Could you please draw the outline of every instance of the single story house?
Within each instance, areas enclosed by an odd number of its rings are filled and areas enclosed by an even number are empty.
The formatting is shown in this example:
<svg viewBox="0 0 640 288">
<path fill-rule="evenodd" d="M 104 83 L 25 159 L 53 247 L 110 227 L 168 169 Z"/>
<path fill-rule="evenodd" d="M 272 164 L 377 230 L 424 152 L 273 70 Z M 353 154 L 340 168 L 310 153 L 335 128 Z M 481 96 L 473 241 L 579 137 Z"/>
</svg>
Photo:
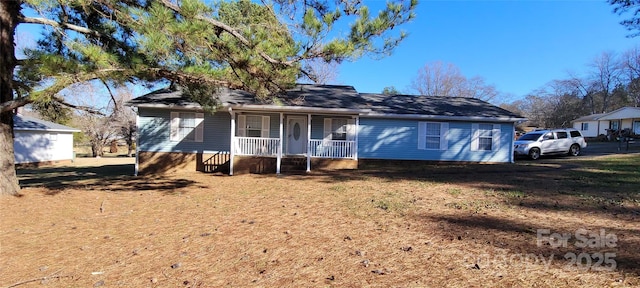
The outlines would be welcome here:
<svg viewBox="0 0 640 288">
<path fill-rule="evenodd" d="M 608 113 L 594 114 L 578 118 L 572 121 L 574 129 L 580 130 L 585 137 L 597 137 L 600 135 L 608 135 L 608 131 L 618 131 L 626 129 L 630 129 L 635 135 L 640 135 L 640 107 L 624 107 Z"/>
<path fill-rule="evenodd" d="M 139 134 L 137 146 L 136 173 L 153 173 L 173 170 L 224 171 L 229 173 L 264 172 L 276 173 L 296 169 L 356 169 L 361 159 L 487 162 L 513 162 L 514 124 L 524 118 L 480 99 L 456 97 L 367 94 L 358 92 L 350 86 L 300 84 L 270 103 L 261 103 L 251 94 L 243 91 L 222 89 L 217 96 L 220 106 L 216 113 L 206 113 L 199 104 L 187 100 L 179 89 L 162 89 L 131 100 L 128 105 L 138 107 L 137 123 Z"/>
<path fill-rule="evenodd" d="M 73 133 L 81 131 L 74 128 L 43 120 L 18 114 L 13 116 L 14 126 L 14 155 L 16 164 L 34 164 L 38 165 L 63 161 L 69 161 L 73 160 Z"/>
</svg>

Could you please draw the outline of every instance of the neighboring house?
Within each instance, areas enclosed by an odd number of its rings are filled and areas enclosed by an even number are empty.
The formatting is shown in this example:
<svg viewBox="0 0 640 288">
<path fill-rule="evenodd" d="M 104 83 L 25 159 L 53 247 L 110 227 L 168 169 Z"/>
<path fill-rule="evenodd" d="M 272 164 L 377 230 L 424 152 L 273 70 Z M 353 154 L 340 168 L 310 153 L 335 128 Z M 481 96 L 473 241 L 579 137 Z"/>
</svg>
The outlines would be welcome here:
<svg viewBox="0 0 640 288">
<path fill-rule="evenodd" d="M 70 127 L 39 119 L 18 114 L 13 116 L 14 126 L 14 152 L 16 164 L 41 164 L 73 160 L 73 132 L 80 132 L 80 130 Z"/>
<path fill-rule="evenodd" d="M 605 113 L 600 113 L 581 117 L 572 121 L 573 125 L 573 128 L 579 130 L 584 137 L 592 137 L 594 138 L 600 135 L 607 135 L 607 130 L 610 129 L 609 125 L 609 121 L 600 121 L 599 118 L 607 114 Z"/>
<path fill-rule="evenodd" d="M 219 93 L 220 109 L 214 114 L 205 113 L 199 105 L 184 98 L 180 90 L 162 89 L 132 100 L 127 104 L 138 108 L 138 139 L 136 172 L 151 173 L 173 170 L 226 171 L 230 174 L 252 172 L 276 172 L 291 170 L 297 165 L 307 170 L 323 168 L 357 168 L 359 159 L 488 162 L 513 162 L 514 123 L 524 119 L 506 110 L 475 98 L 400 95 L 360 94 L 352 86 L 316 85 L 298 85 L 271 103 L 260 103 L 250 93 L 234 90 L 224 90 Z"/>
<path fill-rule="evenodd" d="M 640 107 L 624 107 L 608 113 L 597 114 L 581 117 L 572 121 L 574 128 L 580 130 L 585 137 L 596 137 L 600 135 L 608 135 L 608 130 L 614 131 L 618 131 L 626 129 L 630 129 L 635 135 L 640 135 Z"/>
</svg>

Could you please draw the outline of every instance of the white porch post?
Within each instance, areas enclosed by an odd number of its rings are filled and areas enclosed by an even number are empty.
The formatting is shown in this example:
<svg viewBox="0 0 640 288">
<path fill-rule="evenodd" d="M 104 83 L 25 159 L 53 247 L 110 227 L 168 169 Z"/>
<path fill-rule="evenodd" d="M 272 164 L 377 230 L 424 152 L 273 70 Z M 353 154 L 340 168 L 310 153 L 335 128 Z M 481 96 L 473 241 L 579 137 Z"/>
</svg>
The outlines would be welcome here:
<svg viewBox="0 0 640 288">
<path fill-rule="evenodd" d="M 354 160 L 358 160 L 358 138 L 359 120 L 359 116 L 356 116 L 355 119 L 355 127 L 353 128 L 354 130 L 355 135 L 354 144 L 354 156 L 353 154 Z"/>
<path fill-rule="evenodd" d="M 235 114 L 231 108 L 229 108 L 229 112 L 231 116 L 231 121 L 230 127 L 231 125 L 230 140 L 230 168 L 229 175 L 232 176 L 233 174 L 234 153 L 235 148 L 234 143 L 235 145 Z"/>
<path fill-rule="evenodd" d="M 307 165 L 306 172 L 310 172 L 311 166 L 311 162 L 310 164 L 311 158 L 311 149 L 310 145 L 311 135 L 311 114 L 308 114 L 307 129 Z"/>
<path fill-rule="evenodd" d="M 276 173 L 280 175 L 281 166 L 281 162 L 283 147 L 283 114 L 281 111 L 280 115 L 279 130 L 279 137 L 280 141 L 279 142 L 277 154 Z"/>
<path fill-rule="evenodd" d="M 511 163 L 515 163 L 515 159 L 514 150 L 515 140 L 516 126 L 515 122 L 513 122 L 511 127 L 514 134 L 510 135 L 512 136 L 511 138 L 509 152 L 510 152 L 509 161 Z"/>
<path fill-rule="evenodd" d="M 136 141 L 135 158 L 135 163 L 134 176 L 138 176 L 139 168 L 139 150 L 140 152 L 139 145 L 139 137 L 140 139 L 139 133 L 136 137 Z M 140 124 L 139 109 L 136 114 L 136 127 L 137 131 L 140 131 Z"/>
</svg>

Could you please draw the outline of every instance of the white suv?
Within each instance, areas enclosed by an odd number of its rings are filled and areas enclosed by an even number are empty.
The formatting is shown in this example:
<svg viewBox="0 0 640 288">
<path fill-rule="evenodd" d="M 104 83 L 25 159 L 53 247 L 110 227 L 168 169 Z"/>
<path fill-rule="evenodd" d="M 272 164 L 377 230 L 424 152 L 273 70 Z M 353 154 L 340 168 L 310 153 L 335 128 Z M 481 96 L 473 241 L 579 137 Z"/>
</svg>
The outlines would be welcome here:
<svg viewBox="0 0 640 288">
<path fill-rule="evenodd" d="M 587 144 L 582 135 L 577 129 L 553 129 L 551 130 L 542 130 L 530 132 L 522 136 L 516 141 L 514 143 L 514 153 L 517 155 L 523 155 L 528 156 L 534 160 L 538 159 L 541 155 L 558 154 L 567 154 L 573 156 L 578 156 L 583 148 L 586 148 Z"/>
</svg>

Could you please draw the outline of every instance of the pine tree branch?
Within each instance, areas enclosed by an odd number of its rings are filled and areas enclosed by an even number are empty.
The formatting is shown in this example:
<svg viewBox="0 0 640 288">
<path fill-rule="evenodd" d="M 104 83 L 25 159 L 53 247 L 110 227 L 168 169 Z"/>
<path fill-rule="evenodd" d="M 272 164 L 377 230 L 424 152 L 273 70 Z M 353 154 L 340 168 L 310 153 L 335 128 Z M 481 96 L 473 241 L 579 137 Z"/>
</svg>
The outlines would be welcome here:
<svg viewBox="0 0 640 288">
<path fill-rule="evenodd" d="M 251 45 L 250 41 L 247 39 L 239 32 L 232 27 L 224 23 L 214 19 L 200 15 L 196 15 L 195 18 L 199 20 L 207 22 L 223 30 L 230 34 L 241 42 L 242 44 L 251 49 L 256 49 L 256 51 L 263 59 L 272 64 L 279 65 L 288 66 L 292 66 L 294 62 L 290 61 L 283 61 L 277 60 L 271 57 L 271 56 Z M 176 13 L 181 14 L 182 12 L 179 6 L 172 3 L 168 0 L 159 0 L 163 5 Z"/>
<path fill-rule="evenodd" d="M 56 28 L 62 28 L 72 30 L 84 34 L 92 35 L 98 37 L 102 35 L 96 31 L 87 28 L 72 24 L 63 22 L 57 22 L 53 20 L 45 18 L 35 17 L 26 17 L 22 15 L 18 15 L 18 21 L 22 23 L 39 24 L 43 25 L 47 25 Z"/>
<path fill-rule="evenodd" d="M 0 113 L 4 113 L 18 108 L 33 102 L 33 100 L 28 96 L 24 96 L 26 97 L 21 97 L 8 101 L 7 101 L 0 103 Z"/>
</svg>

